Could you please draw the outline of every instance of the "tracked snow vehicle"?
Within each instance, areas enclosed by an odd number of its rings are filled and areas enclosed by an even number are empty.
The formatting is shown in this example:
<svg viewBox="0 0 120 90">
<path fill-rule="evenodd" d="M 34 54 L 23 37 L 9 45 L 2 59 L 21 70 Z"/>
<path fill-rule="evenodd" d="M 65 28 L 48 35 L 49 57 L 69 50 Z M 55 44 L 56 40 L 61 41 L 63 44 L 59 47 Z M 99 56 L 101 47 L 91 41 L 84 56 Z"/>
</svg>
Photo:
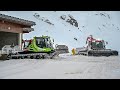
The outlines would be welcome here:
<svg viewBox="0 0 120 90">
<path fill-rule="evenodd" d="M 27 58 L 34 59 L 39 59 L 43 58 L 42 59 L 46 58 L 50 58 L 51 59 L 55 57 L 56 56 L 57 56 L 62 53 L 67 53 L 65 48 L 65 52 L 60 52 L 61 48 L 59 51 L 59 49 L 55 49 L 53 46 L 54 40 L 53 38 L 53 42 L 49 36 L 42 36 L 40 37 L 34 37 L 33 39 L 29 40 L 23 40 L 22 43 L 22 50 L 19 49 L 18 46 L 14 46 L 6 45 L 2 48 L 2 52 L 3 52 L 7 53 L 3 55 L 7 57 L 5 57 L 3 58 L 10 59 L 23 59 Z M 61 46 L 60 44 L 59 46 Z M 64 51 L 63 49 L 62 51 Z"/>
<path fill-rule="evenodd" d="M 9 56 L 10 58 L 19 59 L 21 58 L 22 59 L 28 58 L 33 59 L 48 58 L 53 58 L 57 53 L 53 47 L 53 45 L 52 41 L 51 41 L 49 36 L 42 36 L 40 37 L 34 37 L 33 39 L 29 40 L 23 40 L 23 50 L 15 53 L 10 53 Z"/>
<path fill-rule="evenodd" d="M 76 48 L 76 50 L 77 54 L 81 55 L 94 56 L 118 56 L 118 51 L 109 49 L 106 49 L 106 47 L 107 41 L 105 44 L 105 41 L 100 39 L 94 39 L 91 34 L 90 37 L 87 38 L 86 42 L 87 46 L 82 48 Z"/>
<path fill-rule="evenodd" d="M 60 45 L 56 44 L 55 49 L 59 54 L 68 53 L 69 53 L 69 51 L 68 46 L 64 45 Z"/>
</svg>

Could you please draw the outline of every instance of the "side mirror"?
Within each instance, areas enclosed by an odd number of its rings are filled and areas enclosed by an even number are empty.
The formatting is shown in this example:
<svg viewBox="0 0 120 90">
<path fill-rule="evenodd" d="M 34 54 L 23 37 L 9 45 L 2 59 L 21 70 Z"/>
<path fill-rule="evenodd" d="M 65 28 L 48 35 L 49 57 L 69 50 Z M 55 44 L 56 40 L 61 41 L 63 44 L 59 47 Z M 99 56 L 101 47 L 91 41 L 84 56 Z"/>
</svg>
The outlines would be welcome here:
<svg viewBox="0 0 120 90">
<path fill-rule="evenodd" d="M 108 42 L 105 43 L 108 44 Z"/>
</svg>

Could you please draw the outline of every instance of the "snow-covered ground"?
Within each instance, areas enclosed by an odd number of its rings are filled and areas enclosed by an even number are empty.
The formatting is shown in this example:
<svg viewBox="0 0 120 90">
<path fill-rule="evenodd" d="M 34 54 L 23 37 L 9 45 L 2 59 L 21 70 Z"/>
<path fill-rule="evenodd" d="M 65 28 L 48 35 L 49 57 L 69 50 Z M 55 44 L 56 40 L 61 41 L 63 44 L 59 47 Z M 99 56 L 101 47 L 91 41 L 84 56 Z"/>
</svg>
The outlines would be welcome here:
<svg viewBox="0 0 120 90">
<path fill-rule="evenodd" d="M 3 79 L 112 79 L 120 79 L 120 58 L 119 56 L 103 57 L 94 57 L 80 56 L 64 55 L 60 55 L 60 57 L 51 60 L 51 59 L 38 60 L 34 59 L 33 60 L 28 59 L 24 60 L 25 59 L 17 60 L 12 60 L 4 61 L 0 61 L 0 78 Z"/>
</svg>

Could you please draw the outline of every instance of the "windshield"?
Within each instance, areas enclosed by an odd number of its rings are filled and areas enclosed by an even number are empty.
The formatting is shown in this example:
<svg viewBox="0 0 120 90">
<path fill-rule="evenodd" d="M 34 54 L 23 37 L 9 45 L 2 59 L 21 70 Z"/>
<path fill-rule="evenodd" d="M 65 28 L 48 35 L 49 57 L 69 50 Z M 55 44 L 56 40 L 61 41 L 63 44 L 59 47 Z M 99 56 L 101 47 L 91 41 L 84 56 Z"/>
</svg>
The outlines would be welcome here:
<svg viewBox="0 0 120 90">
<path fill-rule="evenodd" d="M 42 48 L 46 46 L 45 43 L 44 38 L 38 37 L 40 38 L 36 37 L 36 45 L 41 48 Z"/>
<path fill-rule="evenodd" d="M 36 45 L 41 48 L 45 47 L 48 48 L 52 48 L 52 43 L 50 39 L 51 38 L 45 38 L 39 37 L 37 38 L 36 39 Z"/>
<path fill-rule="evenodd" d="M 92 48 L 95 49 L 103 49 L 104 47 L 104 43 L 102 42 L 92 42 Z"/>
</svg>

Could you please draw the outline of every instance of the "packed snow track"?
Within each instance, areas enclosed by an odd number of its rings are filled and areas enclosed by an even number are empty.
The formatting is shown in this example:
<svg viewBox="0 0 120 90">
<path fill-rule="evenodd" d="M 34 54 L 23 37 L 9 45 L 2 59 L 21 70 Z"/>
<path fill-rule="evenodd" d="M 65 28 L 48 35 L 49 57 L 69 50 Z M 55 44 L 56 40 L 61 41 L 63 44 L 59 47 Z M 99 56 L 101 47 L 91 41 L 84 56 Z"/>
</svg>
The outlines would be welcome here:
<svg viewBox="0 0 120 90">
<path fill-rule="evenodd" d="M 120 79 L 120 58 L 119 56 L 101 57 L 91 57 L 78 55 L 74 56 L 70 55 L 61 55 L 57 58 L 53 59 L 45 59 L 41 60 L 35 59 L 21 59 L 17 60 L 13 59 L 12 60 L 0 61 L 0 79 Z"/>
</svg>

